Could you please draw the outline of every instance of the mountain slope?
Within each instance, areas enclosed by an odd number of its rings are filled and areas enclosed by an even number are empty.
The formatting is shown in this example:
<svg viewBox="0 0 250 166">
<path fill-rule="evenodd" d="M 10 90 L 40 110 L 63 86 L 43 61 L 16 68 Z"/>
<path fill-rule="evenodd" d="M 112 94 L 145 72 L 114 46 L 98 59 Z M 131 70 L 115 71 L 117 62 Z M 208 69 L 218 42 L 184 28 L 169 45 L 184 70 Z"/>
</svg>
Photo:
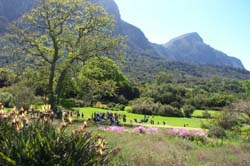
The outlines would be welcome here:
<svg viewBox="0 0 250 166">
<path fill-rule="evenodd" d="M 239 59 L 232 57 L 230 57 L 224 53 L 215 49 L 204 43 L 202 38 L 200 37 L 198 33 L 194 32 L 195 33 L 189 33 L 178 37 L 174 39 L 173 39 L 164 45 L 166 49 L 166 54 L 173 55 L 175 55 L 176 61 L 186 62 L 190 62 L 194 64 L 205 64 L 214 65 L 229 66 L 237 68 L 241 68 L 244 69 L 244 67 Z"/>
<path fill-rule="evenodd" d="M 193 64 L 206 65 L 216 65 L 233 67 L 243 69 L 245 68 L 239 59 L 232 57 L 230 57 L 224 53 L 213 48 L 209 46 L 204 43 L 202 38 L 200 37 L 198 33 L 191 33 L 183 35 L 172 40 L 163 46 L 158 44 L 150 43 L 143 33 L 140 29 L 132 25 L 127 23 L 122 20 L 119 12 L 119 8 L 113 0 L 105 0 L 107 1 L 99 0 L 93 0 L 98 4 L 102 5 L 111 15 L 113 15 L 116 20 L 117 24 L 116 32 L 119 34 L 124 35 L 128 37 L 128 42 L 129 50 L 132 54 L 134 51 L 137 55 L 140 54 L 156 57 L 160 57 L 166 60 L 184 62 L 188 62 Z"/>
<path fill-rule="evenodd" d="M 113 16 L 116 21 L 116 28 L 114 32 L 116 34 L 127 36 L 127 42 L 128 48 L 126 54 L 126 62 L 123 68 L 125 72 L 130 73 L 130 75 L 134 75 L 136 73 L 143 75 L 151 69 L 153 74 L 161 70 L 167 70 L 179 72 L 182 72 L 193 75 L 194 72 L 191 72 L 191 67 L 196 68 L 195 76 L 205 76 L 205 73 L 199 75 L 197 73 L 201 67 L 206 68 L 207 65 L 210 65 L 209 68 L 216 68 L 216 70 L 209 70 L 207 75 L 211 76 L 216 75 L 223 75 L 224 71 L 217 70 L 218 66 L 224 66 L 225 68 L 229 67 L 231 70 L 224 70 L 229 72 L 233 70 L 240 73 L 240 78 L 250 78 L 250 73 L 238 69 L 245 69 L 239 59 L 230 57 L 223 53 L 212 48 L 204 43 L 201 37 L 196 33 L 187 34 L 174 39 L 164 45 L 162 45 L 151 43 L 140 29 L 122 20 L 120 14 L 119 9 L 114 0 L 90 0 L 92 3 L 102 5 L 106 9 L 109 14 Z M 36 0 L 0 0 L 0 34 L 1 32 L 1 21 L 4 26 L 6 21 L 11 21 L 18 18 L 25 12 L 31 9 Z M 179 67 L 184 65 L 189 67 Z M 152 68 L 157 68 L 157 70 L 153 70 Z M 231 69 L 232 67 L 237 69 Z"/>
</svg>

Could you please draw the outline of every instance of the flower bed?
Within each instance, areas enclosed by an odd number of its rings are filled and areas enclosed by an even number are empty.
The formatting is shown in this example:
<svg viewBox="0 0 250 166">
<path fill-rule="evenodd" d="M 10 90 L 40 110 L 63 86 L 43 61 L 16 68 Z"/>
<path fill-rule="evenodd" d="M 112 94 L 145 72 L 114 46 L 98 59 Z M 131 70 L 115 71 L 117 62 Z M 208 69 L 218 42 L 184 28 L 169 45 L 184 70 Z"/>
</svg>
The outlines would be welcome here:
<svg viewBox="0 0 250 166">
<path fill-rule="evenodd" d="M 151 127 L 147 128 L 142 126 L 138 126 L 140 127 L 136 127 L 132 129 L 132 132 L 135 133 L 145 134 L 147 133 L 151 134 L 158 133 L 158 128 Z M 112 132 L 121 133 L 125 132 L 129 132 L 129 130 L 127 130 L 123 127 L 115 126 L 110 126 L 106 128 L 104 127 L 99 127 L 100 130 Z"/>
<path fill-rule="evenodd" d="M 144 133 L 149 133 L 153 134 L 154 133 L 158 133 L 158 128 L 150 127 L 151 128 L 146 128 L 142 126 L 140 126 L 135 128 L 134 127 L 133 132 L 137 133 L 146 134 Z"/>
<path fill-rule="evenodd" d="M 174 129 L 169 129 L 168 134 L 172 136 L 175 136 L 179 137 L 193 141 L 197 141 L 206 142 L 207 140 L 207 136 L 205 132 L 200 130 L 194 130 L 182 129 L 172 128 Z"/>
<path fill-rule="evenodd" d="M 122 133 L 126 131 L 124 127 L 114 126 L 110 126 L 106 128 L 102 127 L 99 127 L 100 130 L 113 132 Z"/>
</svg>

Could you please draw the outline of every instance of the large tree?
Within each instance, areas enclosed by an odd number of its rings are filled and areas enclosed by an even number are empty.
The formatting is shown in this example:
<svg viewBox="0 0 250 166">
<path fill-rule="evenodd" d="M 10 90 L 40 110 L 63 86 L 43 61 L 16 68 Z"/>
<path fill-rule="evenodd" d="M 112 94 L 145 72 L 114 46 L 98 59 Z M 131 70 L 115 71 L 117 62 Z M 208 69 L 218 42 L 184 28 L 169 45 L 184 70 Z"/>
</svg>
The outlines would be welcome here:
<svg viewBox="0 0 250 166">
<path fill-rule="evenodd" d="M 121 53 L 122 40 L 120 36 L 115 36 L 111 33 L 114 27 L 114 21 L 106 12 L 102 7 L 93 5 L 88 0 L 39 0 L 38 4 L 29 12 L 25 14 L 19 19 L 11 25 L 9 32 L 4 37 L 8 43 L 8 48 L 14 49 L 18 55 L 24 55 L 31 58 L 37 66 L 33 68 L 38 70 L 40 66 L 48 69 L 47 75 L 49 102 L 53 110 L 55 110 L 57 98 L 60 98 L 62 86 L 68 71 L 71 68 L 78 65 L 83 65 L 89 58 L 96 57 L 114 55 Z"/>
</svg>

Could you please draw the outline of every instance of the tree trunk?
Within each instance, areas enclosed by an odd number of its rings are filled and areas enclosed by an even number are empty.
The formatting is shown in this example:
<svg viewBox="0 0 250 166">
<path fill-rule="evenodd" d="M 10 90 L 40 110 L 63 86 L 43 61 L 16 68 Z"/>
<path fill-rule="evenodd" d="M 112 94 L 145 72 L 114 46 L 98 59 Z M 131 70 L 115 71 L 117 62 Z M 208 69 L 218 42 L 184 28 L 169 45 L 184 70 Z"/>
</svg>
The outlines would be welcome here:
<svg viewBox="0 0 250 166">
<path fill-rule="evenodd" d="M 54 80 L 55 72 L 56 64 L 54 61 L 51 65 L 49 80 L 49 103 L 51 106 L 51 110 L 55 112 L 56 110 L 56 100 L 54 92 L 54 87 L 53 89 L 54 85 Z"/>
<path fill-rule="evenodd" d="M 64 81 L 67 74 L 67 70 L 69 69 L 64 69 L 60 75 L 60 76 L 57 83 L 56 90 L 57 101 L 55 102 L 59 103 L 62 91 L 63 81 Z"/>
</svg>

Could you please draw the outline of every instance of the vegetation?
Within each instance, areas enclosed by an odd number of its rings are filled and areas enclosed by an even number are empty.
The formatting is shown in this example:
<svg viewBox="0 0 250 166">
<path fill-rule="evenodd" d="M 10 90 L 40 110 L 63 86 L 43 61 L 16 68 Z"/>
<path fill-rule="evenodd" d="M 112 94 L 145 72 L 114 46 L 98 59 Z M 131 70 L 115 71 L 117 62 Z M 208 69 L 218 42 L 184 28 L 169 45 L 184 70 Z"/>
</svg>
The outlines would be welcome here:
<svg viewBox="0 0 250 166">
<path fill-rule="evenodd" d="M 14 111 L 7 114 L 3 113 L 0 114 L 0 127 L 1 131 L 0 136 L 0 165 L 64 165 L 107 165 L 110 161 L 111 151 L 105 148 L 105 140 L 100 136 L 95 137 L 90 133 L 83 130 L 85 129 L 76 130 L 75 133 L 65 133 L 65 127 L 69 124 L 63 124 L 62 126 L 54 127 L 52 123 L 53 121 L 46 117 L 37 120 L 33 120 L 30 118 L 36 116 L 36 114 L 28 114 L 24 113 L 21 115 L 17 115 L 17 112 Z"/>
<path fill-rule="evenodd" d="M 150 115 L 149 120 L 147 123 L 143 123 L 147 126 L 149 125 L 153 126 L 150 124 L 150 120 L 154 120 L 154 125 L 162 127 L 164 127 L 163 122 L 165 122 L 165 127 L 173 126 L 178 127 L 183 127 L 185 124 L 189 126 L 186 127 L 195 128 L 200 128 L 203 120 L 202 119 L 186 118 L 173 117 L 155 116 L 151 116 Z M 126 124 L 133 124 L 135 119 L 139 122 L 144 119 L 144 115 L 140 114 L 136 114 L 124 111 L 109 111 L 109 112 L 118 114 L 125 115 L 127 120 Z M 86 119 L 91 118 L 94 113 L 97 112 L 102 113 L 106 113 L 107 111 L 108 110 L 98 108 L 86 107 L 84 108 L 75 108 L 73 109 L 77 112 L 84 113 L 84 118 Z M 136 124 L 139 125 L 139 123 Z M 159 121 L 159 125 L 158 123 Z"/>
<path fill-rule="evenodd" d="M 86 0 L 64 1 L 45 0 L 40 2 L 30 11 L 17 20 L 7 24 L 5 18 L 0 18 L 0 83 L 0 165 L 131 165 L 182 165 L 249 165 L 250 149 L 250 79 L 250 73 L 244 70 L 229 67 L 196 65 L 178 62 L 166 62 L 156 58 L 151 53 L 135 56 L 130 52 L 125 50 L 125 37 L 114 35 L 115 22 L 101 6 L 97 6 Z M 111 145 L 107 145 L 100 133 L 105 135 Z"/>
<path fill-rule="evenodd" d="M 49 102 L 55 112 L 56 109 L 56 103 L 62 94 L 61 90 L 66 77 L 70 77 L 68 74 L 73 67 L 84 64 L 88 59 L 92 57 L 106 56 L 116 51 L 121 42 L 120 37 L 114 37 L 112 34 L 113 20 L 105 11 L 102 7 L 92 5 L 91 3 L 84 1 L 57 1 L 44 1 L 46 2 L 41 2 L 30 12 L 23 15 L 16 23 L 11 25 L 11 33 L 5 34 L 6 44 L 12 49 L 20 54 L 28 55 L 32 57 L 35 65 L 37 65 L 32 69 L 41 73 L 41 69 L 47 71 L 43 74 L 47 74 L 46 81 L 47 79 L 47 91 L 49 98 Z"/>
</svg>

